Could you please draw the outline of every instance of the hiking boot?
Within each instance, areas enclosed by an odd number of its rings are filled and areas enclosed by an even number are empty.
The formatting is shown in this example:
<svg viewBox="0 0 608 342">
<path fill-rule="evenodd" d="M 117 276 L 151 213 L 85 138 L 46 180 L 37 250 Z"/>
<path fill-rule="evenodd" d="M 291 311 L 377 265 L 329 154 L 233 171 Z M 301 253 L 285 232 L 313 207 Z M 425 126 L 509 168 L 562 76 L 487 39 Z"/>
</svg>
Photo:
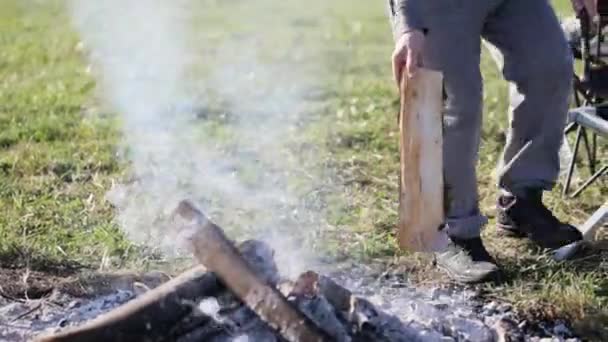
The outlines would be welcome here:
<svg viewBox="0 0 608 342">
<path fill-rule="evenodd" d="M 582 234 L 574 227 L 570 225 L 559 221 L 552 213 L 542 202 L 542 191 L 536 190 L 529 190 L 522 196 L 516 196 L 506 193 L 499 196 L 497 205 L 498 217 L 497 228 L 504 234 L 512 236 L 528 237 L 535 243 L 543 248 L 555 249 L 582 239 Z"/>
<path fill-rule="evenodd" d="M 446 250 L 442 252 L 435 253 L 436 261 L 438 267 L 448 273 L 451 278 L 459 282 L 468 283 L 476 283 L 497 278 L 499 270 L 494 260 L 487 251 L 482 242 L 481 238 L 465 239 L 461 239 L 450 237 L 450 243 Z"/>
<path fill-rule="evenodd" d="M 512 194 L 504 191 L 499 197 L 497 203 L 497 223 L 498 233 L 501 235 L 517 238 L 521 238 L 528 237 L 526 233 L 519 229 L 517 225 L 510 216 L 505 209 L 515 200 L 515 196 Z M 541 196 L 540 198 L 535 198 L 532 200 L 542 202 L 542 192 L 534 192 L 536 193 L 531 193 L 527 196 Z"/>
</svg>

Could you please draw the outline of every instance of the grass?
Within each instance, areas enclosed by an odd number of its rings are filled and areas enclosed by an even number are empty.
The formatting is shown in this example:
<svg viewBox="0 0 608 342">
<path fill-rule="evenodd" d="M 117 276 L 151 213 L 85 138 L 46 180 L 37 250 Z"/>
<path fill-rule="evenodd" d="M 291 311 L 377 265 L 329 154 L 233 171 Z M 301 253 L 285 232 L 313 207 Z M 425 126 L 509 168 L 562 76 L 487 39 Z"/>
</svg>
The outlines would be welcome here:
<svg viewBox="0 0 608 342">
<path fill-rule="evenodd" d="M 119 172 L 120 166 L 114 155 L 116 131 L 108 127 L 112 124 L 87 115 L 86 108 L 94 82 L 86 74 L 76 47 L 78 39 L 67 25 L 58 23 L 58 18 L 65 18 L 60 6 L 49 6 L 43 10 L 31 10 L 26 2 L 2 1 L 0 5 L 0 42 L 2 46 L 0 54 L 0 163 L 0 255 L 29 255 L 53 259 L 94 260 L 106 250 L 118 251 L 127 247 L 127 243 L 120 238 L 117 227 L 113 225 L 111 207 L 102 199 L 111 179 Z"/>
<path fill-rule="evenodd" d="M 0 265 L 6 267 L 74 263 L 97 268 L 101 263 L 117 267 L 140 265 L 146 257 L 123 236 L 113 219 L 115 211 L 103 197 L 113 182 L 119 182 L 128 172 L 128 166 L 116 157 L 120 139 L 119 128 L 114 115 L 101 111 L 94 96 L 95 83 L 78 47 L 78 36 L 71 30 L 62 1 L 47 2 L 0 0 L 0 213 Z M 256 38 L 257 58 L 271 65 L 287 61 L 293 63 L 313 81 L 303 103 L 307 124 L 289 143 L 296 162 L 321 180 L 320 185 L 328 189 L 323 196 L 323 212 L 331 229 L 324 233 L 320 252 L 362 261 L 377 259 L 402 263 L 417 281 L 446 282 L 432 273 L 427 257 L 406 255 L 397 250 L 393 232 L 397 216 L 398 136 L 395 116 L 398 102 L 390 74 L 391 37 L 381 3 L 372 6 L 366 1 L 316 1 L 305 10 L 294 8 L 291 2 L 258 2 L 256 6 L 269 6 L 266 12 L 245 3 L 202 2 L 209 7 L 194 14 L 200 33 L 196 49 L 202 59 L 219 60 L 218 46 L 242 36 Z M 577 321 L 577 328 L 591 338 L 601 339 L 601 328 L 608 318 L 608 257 L 605 253 L 574 262 L 557 263 L 524 242 L 497 237 L 491 228 L 482 233 L 487 243 L 507 272 L 509 279 L 506 283 L 481 286 L 486 295 L 515 303 L 523 314 L 546 317 L 568 317 Z M 478 170 L 482 210 L 493 222 L 494 188 L 493 170 L 504 141 L 504 131 L 506 127 L 507 88 L 488 55 L 484 53 L 482 67 L 485 83 L 484 125 Z M 559 188 L 549 195 L 548 203 L 558 216 L 580 224 L 606 196 L 605 183 L 589 190 L 575 200 L 564 200 L 559 195 Z M 211 132 L 216 139 L 230 139 L 231 134 L 220 121 L 203 124 L 200 131 Z M 292 179 L 293 186 L 303 191 L 311 191 L 302 179 Z M 567 0 L 554 2 L 561 14 L 567 13 Z M 199 63 L 200 75 L 207 73 L 211 64 Z M 230 45 L 229 51 L 246 54 L 249 45 L 240 50 Z M 246 175 L 254 183 L 256 175 Z"/>
</svg>

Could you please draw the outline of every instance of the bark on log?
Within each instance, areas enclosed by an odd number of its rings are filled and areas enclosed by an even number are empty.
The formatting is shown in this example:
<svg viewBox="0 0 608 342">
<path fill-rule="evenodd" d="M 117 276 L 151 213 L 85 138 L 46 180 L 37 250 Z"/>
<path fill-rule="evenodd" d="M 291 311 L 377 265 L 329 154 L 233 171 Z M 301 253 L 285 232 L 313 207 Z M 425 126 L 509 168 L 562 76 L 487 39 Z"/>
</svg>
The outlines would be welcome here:
<svg viewBox="0 0 608 342">
<path fill-rule="evenodd" d="M 232 243 L 228 239 L 220 228 L 208 219 L 188 201 L 182 201 L 176 210 L 175 215 L 188 220 L 188 228 L 192 230 L 189 235 L 192 250 L 197 259 L 210 270 L 217 274 L 224 284 L 262 319 L 288 341 L 303 342 L 330 341 L 329 335 L 316 326 L 312 321 L 299 311 L 275 288 L 270 286 L 253 271 Z"/>
<path fill-rule="evenodd" d="M 350 326 L 350 330 L 354 331 L 353 341 L 386 341 L 386 337 L 382 335 L 381 329 L 370 322 L 370 318 L 377 316 L 375 307 L 369 302 L 356 297 L 348 290 L 327 277 L 319 275 L 313 271 L 309 271 L 300 275 L 294 284 L 290 293 L 290 297 L 302 298 L 301 303 L 308 298 L 313 298 L 318 297 L 326 299 L 336 311 L 341 312 L 342 316 Z"/>
<path fill-rule="evenodd" d="M 349 290 L 343 287 L 328 277 L 324 276 L 319 276 L 319 290 L 322 295 L 327 298 L 330 303 L 338 310 L 346 313 L 350 312 L 353 307 L 355 298 Z"/>
<path fill-rule="evenodd" d="M 400 134 L 400 173 L 398 238 L 400 247 L 411 251 L 422 252 L 439 251 L 447 246 L 447 237 L 440 230 L 444 223 L 444 210 L 442 115 L 442 73 L 420 68 L 412 78 L 404 74 L 401 86 L 401 106 L 399 118 Z"/>
<path fill-rule="evenodd" d="M 345 324 L 345 314 L 336 303 L 342 305 L 344 291 L 349 292 L 343 288 L 327 278 L 320 276 L 315 271 L 308 271 L 301 274 L 293 285 L 288 297 L 291 303 L 295 303 L 300 310 L 308 315 L 319 326 L 329 333 L 334 341 L 339 342 L 350 342 L 351 340 Z"/>
<path fill-rule="evenodd" d="M 182 319 L 193 311 L 195 304 L 203 298 L 216 295 L 223 289 L 215 275 L 211 273 L 206 273 L 202 267 L 197 267 L 183 274 L 129 302 L 118 308 L 80 326 L 70 328 L 55 334 L 39 337 L 34 341 L 41 342 L 72 342 L 147 341 L 163 341 L 170 329 Z"/>
<path fill-rule="evenodd" d="M 354 298 L 351 292 L 328 277 L 319 274 L 313 271 L 308 271 L 301 274 L 295 282 L 289 292 L 291 296 L 299 296 L 312 297 L 320 295 L 326 298 L 336 310 L 346 313 L 350 312 L 353 304 Z"/>
</svg>

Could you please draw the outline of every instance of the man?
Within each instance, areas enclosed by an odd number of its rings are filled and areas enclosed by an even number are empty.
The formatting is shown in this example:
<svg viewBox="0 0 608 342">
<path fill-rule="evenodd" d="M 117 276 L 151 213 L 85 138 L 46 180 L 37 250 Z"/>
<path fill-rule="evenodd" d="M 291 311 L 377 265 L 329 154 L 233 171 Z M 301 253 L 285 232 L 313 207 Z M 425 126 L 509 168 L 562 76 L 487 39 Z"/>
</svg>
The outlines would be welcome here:
<svg viewBox="0 0 608 342">
<path fill-rule="evenodd" d="M 447 250 L 436 254 L 437 265 L 459 282 L 477 282 L 492 279 L 500 272 L 496 263 L 486 250 L 480 238 L 480 232 L 487 220 L 479 211 L 476 178 L 476 167 L 482 117 L 482 77 L 480 71 L 481 38 L 486 39 L 500 50 L 504 58 L 503 77 L 515 85 L 510 107 L 510 131 L 500 165 L 505 165 L 530 140 L 532 144 L 500 182 L 502 187 L 497 202 L 499 231 L 516 236 L 526 236 L 543 248 L 556 248 L 581 239 L 580 231 L 558 220 L 542 203 L 542 193 L 553 188 L 559 173 L 559 150 L 562 142 L 573 78 L 573 62 L 570 50 L 557 18 L 548 0 L 388 0 L 395 41 L 395 50 L 392 57 L 394 77 L 398 82 L 404 72 L 411 76 L 420 65 L 443 72 L 446 98 L 444 121 L 444 172 L 450 200 L 447 212 L 447 233 L 451 241 Z M 573 0 L 574 9 L 580 13 L 583 9 L 593 18 L 596 12 L 595 0 Z"/>
</svg>

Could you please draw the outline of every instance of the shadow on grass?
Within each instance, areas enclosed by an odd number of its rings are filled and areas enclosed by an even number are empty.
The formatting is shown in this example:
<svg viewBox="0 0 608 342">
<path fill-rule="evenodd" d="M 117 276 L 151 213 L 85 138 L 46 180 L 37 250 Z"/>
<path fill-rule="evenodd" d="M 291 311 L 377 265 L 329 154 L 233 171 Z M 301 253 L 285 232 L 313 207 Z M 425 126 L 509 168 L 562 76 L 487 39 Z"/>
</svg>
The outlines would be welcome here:
<svg viewBox="0 0 608 342">
<path fill-rule="evenodd" d="M 15 248 L 11 248 L 11 249 L 0 251 L 0 269 L 11 269 L 16 270 L 20 269 L 46 273 L 56 276 L 67 276 L 72 275 L 88 267 L 74 260 L 64 259 L 50 258 L 47 256 L 37 255 Z"/>
</svg>

